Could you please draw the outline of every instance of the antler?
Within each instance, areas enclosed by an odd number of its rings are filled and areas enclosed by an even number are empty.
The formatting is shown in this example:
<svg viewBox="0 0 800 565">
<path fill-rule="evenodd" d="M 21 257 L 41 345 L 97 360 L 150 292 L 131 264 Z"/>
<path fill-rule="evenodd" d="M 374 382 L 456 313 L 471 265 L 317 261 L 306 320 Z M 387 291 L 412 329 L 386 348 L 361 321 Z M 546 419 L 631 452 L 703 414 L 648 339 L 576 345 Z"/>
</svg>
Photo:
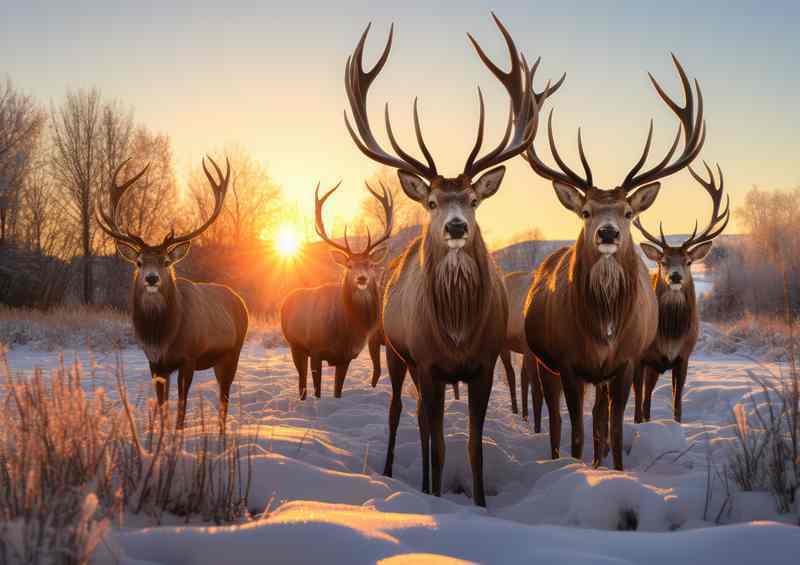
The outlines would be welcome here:
<svg viewBox="0 0 800 565">
<path fill-rule="evenodd" d="M 705 141 L 706 125 L 703 119 L 703 101 L 702 94 L 698 81 L 694 81 L 695 89 L 697 93 L 697 115 L 694 114 L 694 98 L 689 80 L 676 56 L 671 54 L 683 87 L 685 102 L 683 108 L 669 97 L 651 74 L 648 75 L 654 87 L 661 98 L 679 118 L 680 125 L 673 144 L 661 162 L 645 172 L 638 174 L 647 159 L 651 145 L 653 130 L 653 122 L 651 118 L 649 130 L 642 155 L 623 181 L 622 188 L 627 192 L 637 187 L 670 175 L 688 166 L 699 154 Z M 670 163 L 681 136 L 682 131 L 684 135 L 684 148 L 682 153 L 674 162 Z"/>
<path fill-rule="evenodd" d="M 142 238 L 129 232 L 124 232 L 118 226 L 116 220 L 119 203 L 129 187 L 142 177 L 148 170 L 150 165 L 145 166 L 144 169 L 123 184 L 118 184 L 118 177 L 122 169 L 132 160 L 130 158 L 123 161 L 115 170 L 108 188 L 111 207 L 109 215 L 104 211 L 100 201 L 100 193 L 97 197 L 98 201 L 96 205 L 96 220 L 101 229 L 107 234 L 116 240 L 130 244 L 140 249 L 146 245 Z"/>
<path fill-rule="evenodd" d="M 358 134 L 353 130 L 345 110 L 344 116 L 347 129 L 356 145 L 364 154 L 372 159 L 388 166 L 409 171 L 429 180 L 438 176 L 436 166 L 430 153 L 423 140 L 417 108 L 417 100 L 414 101 L 414 126 L 418 144 L 427 162 L 427 166 L 403 150 L 394 137 L 389 117 L 388 102 L 385 107 L 385 124 L 391 145 L 399 157 L 395 157 L 381 148 L 373 134 L 367 117 L 366 100 L 369 88 L 387 61 L 393 38 L 393 24 L 392 24 L 386 45 L 378 61 L 371 70 L 363 72 L 363 49 L 371 24 L 369 24 L 363 33 L 352 55 L 347 60 L 345 72 L 345 86 L 354 121 L 358 130 Z"/>
<path fill-rule="evenodd" d="M 706 228 L 698 235 L 697 232 L 697 223 L 691 237 L 681 245 L 682 249 L 687 250 L 691 247 L 704 242 L 712 240 L 722 233 L 729 221 L 730 217 L 730 197 L 726 194 L 726 206 L 720 215 L 720 208 L 724 187 L 723 173 L 717 163 L 717 169 L 719 177 L 719 183 L 718 185 L 712 170 L 705 161 L 703 163 L 709 175 L 709 181 L 705 180 L 689 166 L 689 171 L 695 180 L 702 185 L 711 198 L 713 204 L 711 218 Z"/>
<path fill-rule="evenodd" d="M 339 181 L 334 187 L 324 194 L 320 200 L 319 193 L 320 183 L 318 183 L 315 192 L 315 229 L 318 236 L 331 246 L 344 252 L 349 256 L 353 254 L 350 248 L 347 236 L 347 229 L 345 228 L 344 236 L 345 246 L 341 245 L 328 236 L 324 226 L 324 222 L 322 213 L 322 209 L 325 202 L 339 187 L 342 181 Z"/>
<path fill-rule="evenodd" d="M 664 250 L 670 247 L 666 240 L 663 230 L 663 223 L 659 221 L 660 238 L 657 238 L 645 229 L 641 223 L 640 219 L 638 216 L 633 222 L 633 224 L 647 240 Z"/>
<path fill-rule="evenodd" d="M 384 233 L 377 241 L 373 242 L 368 228 L 367 230 L 367 246 L 361 254 L 367 255 L 391 236 L 393 225 L 394 215 L 393 211 L 394 207 L 392 195 L 386 188 L 383 183 L 379 181 L 383 193 L 379 195 L 369 184 L 365 182 L 366 188 L 380 203 L 385 213 L 385 226 Z"/>
<path fill-rule="evenodd" d="M 202 161 L 202 167 L 213 192 L 215 200 L 215 206 L 209 218 L 198 228 L 187 234 L 176 237 L 172 230 L 165 238 L 162 244 L 165 247 L 170 247 L 179 243 L 189 241 L 197 237 L 205 231 L 216 219 L 221 213 L 230 178 L 231 170 L 229 159 L 226 156 L 226 171 L 224 175 L 214 160 L 209 156 L 208 158 L 216 172 L 218 180 L 215 179 L 209 171 L 206 165 L 205 158 Z"/>
<path fill-rule="evenodd" d="M 563 82 L 565 74 L 552 89 L 548 83 L 543 93 L 536 93 L 533 88 L 533 77 L 540 62 L 540 57 L 529 71 L 525 57 L 519 53 L 509 32 L 495 14 L 491 14 L 505 40 L 511 61 L 511 70 L 506 73 L 491 61 L 472 35 L 467 34 L 480 59 L 505 88 L 510 98 L 509 116 L 504 136 L 496 147 L 475 162 L 483 141 L 485 112 L 482 90 L 478 88 L 480 113 L 478 129 L 475 144 L 465 164 L 463 174 L 473 178 L 478 172 L 511 158 L 523 152 L 532 141 L 537 129 L 540 104 L 551 94 L 559 88 Z M 511 137 L 512 124 L 514 132 Z"/>
</svg>

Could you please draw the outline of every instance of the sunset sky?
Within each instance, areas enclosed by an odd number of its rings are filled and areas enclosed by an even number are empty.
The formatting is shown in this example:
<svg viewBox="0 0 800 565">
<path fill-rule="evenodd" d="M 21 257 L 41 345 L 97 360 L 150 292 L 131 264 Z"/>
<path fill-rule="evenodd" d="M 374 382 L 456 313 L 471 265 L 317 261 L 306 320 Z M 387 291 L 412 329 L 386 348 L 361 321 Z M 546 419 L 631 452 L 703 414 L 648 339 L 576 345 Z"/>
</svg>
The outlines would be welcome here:
<svg viewBox="0 0 800 565">
<path fill-rule="evenodd" d="M 640 154 L 650 117 L 655 119 L 654 159 L 664 155 L 678 123 L 650 86 L 646 72 L 652 72 L 668 92 L 680 99 L 681 91 L 668 54 L 674 50 L 691 77 L 699 79 L 706 103 L 708 135 L 702 157 L 721 166 L 735 207 L 750 187 L 785 188 L 800 185 L 800 125 L 798 69 L 800 2 L 724 2 L 484 1 L 306 2 L 106 0 L 76 2 L 3 0 L 0 10 L 0 74 L 7 73 L 17 86 L 47 104 L 59 102 L 68 88 L 94 87 L 134 108 L 136 120 L 172 136 L 179 178 L 206 153 L 235 141 L 264 163 L 288 196 L 311 215 L 316 181 L 325 184 L 345 179 L 335 205 L 343 216 L 353 212 L 363 192 L 362 183 L 378 167 L 359 153 L 345 130 L 342 113 L 346 106 L 343 79 L 344 63 L 368 21 L 374 22 L 367 46 L 367 65 L 372 65 L 393 21 L 397 31 L 390 59 L 369 96 L 373 128 L 383 141 L 382 104 L 389 100 L 396 132 L 407 149 L 414 149 L 411 104 L 418 95 L 425 137 L 441 171 L 458 175 L 473 143 L 478 113 L 476 86 L 483 87 L 487 108 L 487 147 L 496 142 L 504 128 L 508 101 L 502 89 L 479 61 L 465 35 L 470 31 L 500 66 L 507 66 L 504 44 L 488 13 L 494 9 L 529 60 L 542 56 L 539 86 L 566 71 L 566 83 L 553 99 L 557 140 L 563 156 L 577 166 L 576 129 L 582 125 L 586 150 L 598 185 L 610 187 L 620 182 Z M 500 192 L 480 208 L 479 219 L 488 239 L 496 241 L 536 225 L 550 238 L 572 238 L 578 231 L 578 220 L 559 205 L 551 187 L 518 158 L 512 161 Z M 647 225 L 663 218 L 667 231 L 684 232 L 708 213 L 709 204 L 686 172 L 665 180 L 658 202 L 645 216 Z M 540 153 L 546 156 L 546 126 L 536 139 Z"/>
</svg>

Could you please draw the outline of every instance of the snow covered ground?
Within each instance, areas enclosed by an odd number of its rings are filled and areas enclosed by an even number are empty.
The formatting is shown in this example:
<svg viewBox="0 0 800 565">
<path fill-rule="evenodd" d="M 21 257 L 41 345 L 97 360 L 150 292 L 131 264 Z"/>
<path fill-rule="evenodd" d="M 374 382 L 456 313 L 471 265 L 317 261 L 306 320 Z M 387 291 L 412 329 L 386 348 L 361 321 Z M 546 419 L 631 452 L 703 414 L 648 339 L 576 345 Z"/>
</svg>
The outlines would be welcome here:
<svg viewBox="0 0 800 565">
<path fill-rule="evenodd" d="M 797 515 L 777 515 L 772 497 L 765 493 L 735 493 L 728 498 L 720 478 L 733 435 L 731 407 L 760 394 L 747 372 L 780 368 L 760 366 L 746 357 L 700 354 L 691 364 L 684 400 L 682 426 L 671 421 L 671 379 L 663 376 L 653 398 L 653 422 L 635 425 L 630 405 L 625 429 L 626 471 L 593 470 L 585 465 L 592 455 L 590 438 L 583 463 L 567 458 L 550 462 L 546 412 L 542 434 L 534 434 L 530 425 L 512 413 L 503 371 L 499 365 L 483 438 L 488 509 L 475 509 L 470 498 L 471 476 L 466 455 L 467 425 L 466 394 L 457 402 L 448 391 L 445 421 L 447 451 L 444 481 L 446 494 L 440 499 L 420 494 L 421 460 L 412 387 L 408 378 L 396 452 L 394 480 L 381 477 L 384 461 L 390 388 L 386 373 L 375 390 L 369 386 L 370 366 L 366 352 L 351 366 L 342 400 L 333 399 L 333 371 L 324 368 L 322 399 L 297 400 L 297 375 L 286 348 L 266 348 L 254 338 L 245 345 L 233 393 L 232 416 L 252 430 L 258 428 L 260 449 L 256 458 L 250 504 L 254 515 L 269 509 L 261 518 L 241 525 L 210 527 L 204 525 L 116 528 L 96 557 L 96 562 L 205 564 L 230 563 L 395 563 L 519 562 L 536 558 L 537 562 L 603 563 L 794 563 L 800 547 L 800 528 L 776 522 L 797 523 Z M 87 384 L 114 390 L 115 355 L 66 350 L 66 363 L 76 360 L 86 366 Z M 132 347 L 121 352 L 132 401 L 147 398 L 151 393 L 144 354 Z M 27 374 L 35 367 L 52 368 L 59 362 L 58 355 L 20 346 L 7 353 L 13 371 Z M 195 375 L 191 396 L 216 397 L 216 384 L 211 371 Z M 564 424 L 562 453 L 569 453 L 569 419 L 562 405 Z M 590 415 L 593 396 L 588 392 L 585 410 L 587 433 L 591 430 Z"/>
</svg>

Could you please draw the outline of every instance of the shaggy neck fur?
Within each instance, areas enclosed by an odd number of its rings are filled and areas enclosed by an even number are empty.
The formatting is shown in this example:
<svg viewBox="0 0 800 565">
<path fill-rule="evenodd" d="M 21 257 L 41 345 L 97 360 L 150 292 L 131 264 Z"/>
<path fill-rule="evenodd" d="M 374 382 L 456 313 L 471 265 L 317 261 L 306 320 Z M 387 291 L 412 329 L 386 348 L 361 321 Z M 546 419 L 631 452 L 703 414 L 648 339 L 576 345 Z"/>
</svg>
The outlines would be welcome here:
<svg viewBox="0 0 800 565">
<path fill-rule="evenodd" d="M 593 246 L 585 245 L 583 231 L 577 240 L 571 266 L 571 278 L 574 288 L 577 293 L 576 300 L 579 311 L 586 321 L 592 335 L 597 339 L 604 342 L 611 342 L 615 340 L 629 314 L 633 299 L 631 295 L 636 289 L 635 278 L 638 273 L 635 252 L 630 241 L 621 246 L 614 255 L 602 255 Z"/>
<path fill-rule="evenodd" d="M 373 280 L 365 290 L 359 290 L 356 285 L 345 278 L 342 287 L 342 297 L 345 311 L 349 320 L 362 332 L 367 333 L 374 327 L 378 320 L 379 310 L 379 299 L 377 286 Z"/>
<path fill-rule="evenodd" d="M 421 259 L 425 276 L 425 299 L 429 318 L 432 322 L 441 345 L 460 347 L 468 343 L 482 324 L 487 309 L 489 282 L 489 257 L 479 228 L 467 245 L 459 249 L 451 249 L 442 242 L 435 242 L 427 228 L 421 246 Z"/>
<path fill-rule="evenodd" d="M 174 273 L 170 281 L 166 281 L 162 284 L 158 293 L 152 294 L 147 293 L 137 279 L 134 279 L 134 288 L 132 296 L 132 314 L 135 333 L 137 338 L 143 345 L 153 347 L 166 347 L 174 337 L 179 325 L 182 311 L 181 306 L 180 296 L 176 288 Z"/>
<path fill-rule="evenodd" d="M 658 273 L 658 283 L 656 289 L 659 306 L 659 321 L 658 332 L 660 337 L 667 339 L 676 339 L 685 336 L 689 331 L 693 322 L 695 310 L 695 297 L 693 281 L 688 281 L 681 290 L 671 290 Z"/>
</svg>

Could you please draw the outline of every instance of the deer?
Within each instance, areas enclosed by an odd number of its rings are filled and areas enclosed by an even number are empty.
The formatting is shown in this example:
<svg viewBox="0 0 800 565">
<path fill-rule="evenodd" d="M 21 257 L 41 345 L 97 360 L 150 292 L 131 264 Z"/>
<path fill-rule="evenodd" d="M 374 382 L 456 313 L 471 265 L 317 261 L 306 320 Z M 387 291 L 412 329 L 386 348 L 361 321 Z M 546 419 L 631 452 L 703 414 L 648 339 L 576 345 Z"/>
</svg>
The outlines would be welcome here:
<svg viewBox="0 0 800 565">
<path fill-rule="evenodd" d="M 367 184 L 367 189 L 380 203 L 385 214 L 384 233 L 374 241 L 368 231 L 366 247 L 358 252 L 351 248 L 345 228 L 343 245 L 328 236 L 323 219 L 323 205 L 339 187 L 341 182 L 319 198 L 319 183 L 315 192 L 315 228 L 318 235 L 329 246 L 331 259 L 346 270 L 340 284 L 326 284 L 313 288 L 297 289 L 287 296 L 281 307 L 281 326 L 299 376 L 299 393 L 302 400 L 306 398 L 308 365 L 310 360 L 315 397 L 321 398 L 321 367 L 323 360 L 335 368 L 334 398 L 340 398 L 349 365 L 362 351 L 368 338 L 379 329 L 379 311 L 380 305 L 379 278 L 388 249 L 383 245 L 391 235 L 393 220 L 393 203 L 391 195 L 382 184 L 382 195 Z"/>
<path fill-rule="evenodd" d="M 136 339 L 146 355 L 162 416 L 168 416 L 164 406 L 168 399 L 171 374 L 178 371 L 178 400 L 176 430 L 184 427 L 188 395 L 195 371 L 213 368 L 219 388 L 219 431 L 224 434 L 229 402 L 230 389 L 236 375 L 240 353 L 248 330 L 248 311 L 243 298 L 227 286 L 211 283 L 196 283 L 176 275 L 174 267 L 188 255 L 193 240 L 203 233 L 218 217 L 222 211 L 231 171 L 229 161 L 224 175 L 215 161 L 209 157 L 217 177 L 212 176 L 203 158 L 202 166 L 215 198 L 214 208 L 207 220 L 198 228 L 184 235 L 176 235 L 172 229 L 157 246 L 148 244 L 139 236 L 119 228 L 117 221 L 119 204 L 129 188 L 147 172 L 150 165 L 124 183 L 119 184 L 119 175 L 129 160 L 123 162 L 116 168 L 108 188 L 110 209 L 107 213 L 102 207 L 99 193 L 96 209 L 96 219 L 101 229 L 114 240 L 119 255 L 134 266 L 131 300 L 132 322 Z"/>
<path fill-rule="evenodd" d="M 687 375 L 689 358 L 693 351 L 698 337 L 699 327 L 699 316 L 692 273 L 691 265 L 704 259 L 712 247 L 714 239 L 724 231 L 730 218 L 730 200 L 728 194 L 724 209 L 720 212 L 724 187 L 722 169 L 717 165 L 718 181 L 708 164 L 703 162 L 710 180 L 706 180 L 689 167 L 690 174 L 701 185 L 712 200 L 712 212 L 707 225 L 699 235 L 697 222 L 691 236 L 678 246 L 669 245 L 663 231 L 663 225 L 659 225 L 659 237 L 654 236 L 642 224 L 638 217 L 633 224 L 649 243 L 643 242 L 639 244 L 647 257 L 658 265 L 652 276 L 652 286 L 658 299 L 659 319 L 657 335 L 637 365 L 634 377 L 635 423 L 650 421 L 652 393 L 661 374 L 671 369 L 673 390 L 673 417 L 676 422 L 682 421 L 682 393 Z"/>
<path fill-rule="evenodd" d="M 506 345 L 500 356 L 506 373 L 509 386 L 513 392 L 516 385 L 513 366 L 511 359 L 511 352 L 522 354 L 522 364 L 520 376 L 521 386 L 522 416 L 524 421 L 528 420 L 528 396 L 530 388 L 533 411 L 535 433 L 541 433 L 542 406 L 546 396 L 549 409 L 550 430 L 560 428 L 561 417 L 559 408 L 560 396 L 560 386 L 557 378 L 551 378 L 535 357 L 528 346 L 524 326 L 525 303 L 535 272 L 519 271 L 505 274 L 505 282 L 509 300 L 509 314 L 507 330 Z M 512 413 L 518 413 L 515 394 L 512 394 Z"/>
<path fill-rule="evenodd" d="M 559 155 L 554 139 L 552 109 L 548 117 L 548 146 L 559 169 L 552 168 L 541 160 L 533 143 L 528 147 L 525 157 L 534 172 L 552 183 L 559 202 L 581 219 L 582 227 L 575 244 L 555 251 L 546 258 L 537 270 L 526 300 L 525 333 L 531 352 L 551 371 L 559 374 L 572 425 L 571 452 L 574 458 L 581 459 L 583 449 L 583 400 L 585 384 L 595 384 L 596 398 L 593 414 L 594 451 L 592 465 L 597 468 L 608 451 L 609 424 L 614 469 L 623 470 L 622 436 L 624 410 L 629 395 L 636 364 L 655 338 L 658 325 L 658 304 L 646 266 L 635 250 L 631 235 L 631 222 L 654 203 L 660 189 L 660 180 L 690 165 L 704 145 L 706 131 L 701 90 L 696 79 L 697 113 L 692 87 L 678 59 L 672 55 L 683 89 L 685 102 L 683 107 L 670 98 L 650 73 L 650 79 L 657 93 L 679 120 L 680 126 L 671 147 L 664 158 L 654 166 L 643 171 L 651 147 L 653 128 L 652 119 L 642 154 L 620 185 L 612 189 L 601 189 L 594 185 L 591 168 L 584 152 L 580 129 L 578 133 L 578 148 L 584 176 L 572 170 Z M 683 151 L 672 160 L 682 134 Z"/>
<path fill-rule="evenodd" d="M 393 134 L 387 103 L 385 110 L 386 131 L 395 155 L 386 151 L 377 143 L 368 119 L 366 102 L 369 88 L 386 63 L 392 45 L 393 25 L 383 51 L 373 69 L 364 71 L 363 51 L 370 25 L 364 31 L 345 67 L 345 88 L 355 127 L 344 111 L 345 125 L 357 148 L 370 159 L 396 169 L 404 194 L 428 212 L 422 235 L 408 246 L 390 277 L 384 296 L 382 315 L 392 393 L 389 414 L 389 436 L 384 474 L 391 477 L 397 431 L 402 405 L 402 389 L 407 368 L 418 392 L 417 413 L 422 451 L 422 492 L 441 496 L 445 446 L 443 427 L 445 385 L 465 382 L 468 390 L 469 431 L 468 450 L 473 479 L 472 494 L 474 504 L 486 507 L 483 472 L 482 433 L 493 380 L 493 370 L 505 340 L 508 314 L 508 301 L 503 281 L 482 237 L 475 215 L 478 206 L 497 192 L 505 172 L 503 162 L 522 153 L 530 143 L 535 132 L 540 103 L 561 83 L 538 94 L 532 93 L 531 77 L 539 64 L 538 60 L 530 70 L 503 24 L 492 14 L 507 44 L 511 62 L 510 72 L 501 71 L 489 58 L 470 34 L 469 38 L 483 62 L 506 89 L 511 103 L 506 131 L 498 146 L 478 159 L 483 140 L 485 113 L 482 92 L 478 90 L 479 108 L 478 135 L 461 173 L 453 178 L 440 174 L 422 135 L 416 99 L 413 106 L 414 130 L 425 164 L 401 148 Z"/>
</svg>

